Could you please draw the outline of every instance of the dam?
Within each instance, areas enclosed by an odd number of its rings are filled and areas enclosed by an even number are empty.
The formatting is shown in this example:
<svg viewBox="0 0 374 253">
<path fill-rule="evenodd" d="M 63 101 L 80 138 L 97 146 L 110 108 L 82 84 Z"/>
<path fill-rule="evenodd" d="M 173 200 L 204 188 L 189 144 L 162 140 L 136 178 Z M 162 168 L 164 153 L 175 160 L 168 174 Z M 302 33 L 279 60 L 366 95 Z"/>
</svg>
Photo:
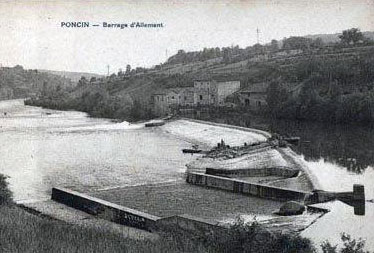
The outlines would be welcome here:
<svg viewBox="0 0 374 253">
<path fill-rule="evenodd" d="M 161 127 L 145 128 L 144 124 L 114 123 L 109 120 L 89 118 L 86 114 L 78 112 L 64 112 L 26 106 L 19 100 L 0 102 L 0 139 L 3 144 L 0 148 L 1 173 L 7 175 L 16 201 L 36 210 L 45 210 L 49 203 L 53 188 L 64 188 L 157 217 L 192 216 L 218 224 L 230 223 L 238 216 L 250 221 L 255 218 L 269 223 L 278 217 L 273 213 L 283 204 L 284 200 L 257 197 L 252 195 L 237 194 L 187 183 L 188 172 L 205 174 L 207 168 L 218 169 L 222 171 L 228 168 L 239 171 L 246 167 L 249 160 L 257 169 L 280 167 L 285 168 L 297 168 L 306 174 L 295 177 L 292 171 L 284 177 L 273 172 L 255 178 L 250 175 L 229 175 L 233 181 L 243 181 L 249 184 L 262 185 L 308 193 L 316 189 L 321 190 L 352 191 L 353 183 L 361 183 L 365 185 L 366 200 L 371 200 L 373 191 L 369 182 L 374 178 L 371 169 L 359 176 L 347 175 L 346 184 L 334 189 L 332 184 L 325 181 L 328 173 L 345 178 L 337 166 L 319 161 L 308 161 L 290 149 L 277 149 L 265 147 L 262 153 L 251 152 L 233 157 L 233 153 L 222 153 L 218 160 L 208 156 L 184 154 L 180 151 L 195 145 L 204 150 L 211 150 L 223 139 L 229 147 L 259 145 L 270 137 L 261 131 L 250 131 L 234 127 L 183 119 L 171 121 Z M 368 222 L 372 209 L 368 201 L 364 216 L 354 216 L 353 208 L 337 205 L 344 217 L 350 217 L 356 224 L 349 223 L 349 229 L 343 226 L 338 229 L 353 230 L 353 234 L 365 237 L 370 234 L 354 228 Z M 323 224 L 340 217 L 338 211 L 332 211 L 318 220 L 328 219 Z M 308 229 L 302 233 L 312 238 L 323 238 L 319 234 Z M 288 224 L 296 227 L 303 221 L 289 218 Z M 317 221 L 313 226 L 320 229 L 321 223 Z M 218 171 L 208 171 L 209 178 Z M 316 220 L 315 216 L 301 217 Z M 245 189 L 238 185 L 235 189 Z M 336 207 L 328 206 L 332 210 Z"/>
</svg>

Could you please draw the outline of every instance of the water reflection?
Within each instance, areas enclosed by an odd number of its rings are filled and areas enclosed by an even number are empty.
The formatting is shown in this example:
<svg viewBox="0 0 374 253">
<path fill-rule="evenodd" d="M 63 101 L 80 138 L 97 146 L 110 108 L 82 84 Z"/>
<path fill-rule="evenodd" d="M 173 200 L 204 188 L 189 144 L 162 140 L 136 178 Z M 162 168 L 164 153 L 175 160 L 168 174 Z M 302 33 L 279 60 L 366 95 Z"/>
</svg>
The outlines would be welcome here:
<svg viewBox="0 0 374 253">
<path fill-rule="evenodd" d="M 272 121 L 258 117 L 254 118 L 252 117 L 234 114 L 217 115 L 206 113 L 201 113 L 198 118 L 204 120 L 209 120 L 217 122 L 246 127 L 255 127 L 260 128 L 281 134 L 285 136 L 297 136 L 301 137 L 301 141 L 299 145 L 294 147 L 299 153 L 303 154 L 306 161 L 316 161 L 323 159 L 328 162 L 340 165 L 350 172 L 361 174 L 370 166 L 374 165 L 374 129 L 369 127 L 350 125 L 335 125 L 312 122 L 305 122 L 280 120 Z M 196 117 L 196 115 L 188 115 L 191 117 Z"/>
<path fill-rule="evenodd" d="M 354 214 L 357 215 L 365 215 L 365 203 L 367 202 L 363 201 L 359 201 L 361 202 L 357 202 L 353 204 L 354 210 Z"/>
<path fill-rule="evenodd" d="M 346 168 L 348 171 L 359 174 L 363 173 L 367 167 L 374 164 L 374 141 L 373 128 L 369 127 L 346 125 L 333 125 L 329 124 L 283 121 L 271 122 L 271 123 L 269 128 L 273 131 L 281 134 L 301 137 L 301 143 L 295 148 L 305 156 L 306 160 L 318 160 L 322 158 L 329 162 L 338 164 Z"/>
</svg>

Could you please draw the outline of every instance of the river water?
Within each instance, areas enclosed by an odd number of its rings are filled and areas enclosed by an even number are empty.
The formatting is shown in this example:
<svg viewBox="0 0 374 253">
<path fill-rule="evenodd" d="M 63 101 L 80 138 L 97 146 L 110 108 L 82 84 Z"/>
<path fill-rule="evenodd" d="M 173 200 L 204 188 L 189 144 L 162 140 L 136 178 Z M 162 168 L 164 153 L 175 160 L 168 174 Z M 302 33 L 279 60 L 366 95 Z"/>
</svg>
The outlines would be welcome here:
<svg viewBox="0 0 374 253">
<path fill-rule="evenodd" d="M 85 113 L 60 111 L 24 106 L 22 100 L 0 101 L 0 173 L 9 176 L 10 187 L 17 201 L 36 201 L 50 198 L 51 187 L 56 186 L 66 187 L 80 191 L 101 190 L 133 185 L 162 183 L 183 180 L 186 164 L 196 157 L 182 154 L 181 149 L 192 147 L 190 143 L 167 134 L 155 128 L 144 128 L 144 124 L 113 123 L 109 120 L 89 118 Z M 344 191 L 351 191 L 353 183 L 360 183 L 365 185 L 366 200 L 374 199 L 374 130 L 370 128 L 351 126 L 336 126 L 282 121 L 270 123 L 268 129 L 282 134 L 301 137 L 301 144 L 293 148 L 303 156 L 318 179 L 323 190 Z M 325 216 L 323 222 L 316 222 L 302 234 L 311 238 L 318 244 L 327 238 L 334 243 L 339 243 L 340 232 L 349 232 L 355 237 L 364 237 L 370 250 L 374 250 L 374 237 L 370 230 L 374 221 L 374 204 L 366 202 L 365 215 L 354 215 L 354 207 L 337 204 L 332 212 Z M 249 120 L 238 122 L 231 120 L 220 119 L 220 122 L 240 125 L 247 124 Z"/>
<path fill-rule="evenodd" d="M 353 184 L 357 183 L 365 185 L 365 192 L 366 200 L 374 200 L 374 128 L 366 126 L 348 125 L 335 125 L 319 123 L 288 121 L 281 120 L 271 121 L 265 119 L 233 115 L 228 114 L 217 117 L 215 115 L 201 114 L 198 119 L 214 121 L 229 124 L 248 127 L 257 127 L 286 136 L 298 136 L 301 140 L 300 144 L 292 148 L 305 159 L 308 166 L 318 180 L 322 190 L 342 192 L 343 191 L 352 191 Z M 355 207 L 340 202 L 332 203 L 328 207 L 331 211 L 300 234 L 312 239 L 318 247 L 326 238 L 333 244 L 342 244 L 340 237 L 343 232 L 350 234 L 354 238 L 365 238 L 367 250 L 374 251 L 374 235 L 372 228 L 374 221 L 374 203 L 366 201 L 363 206 Z"/>
<path fill-rule="evenodd" d="M 109 120 L 89 118 L 85 113 L 75 112 L 57 111 L 28 106 L 24 106 L 22 100 L 0 101 L 0 173 L 9 176 L 10 187 L 13 192 L 16 201 L 32 201 L 50 198 L 51 187 L 60 186 L 82 191 L 108 189 L 124 186 L 175 181 L 184 179 L 185 164 L 195 157 L 182 155 L 181 148 L 190 148 L 191 144 L 167 135 L 156 129 L 144 128 L 144 124 L 134 125 L 113 123 Z"/>
</svg>

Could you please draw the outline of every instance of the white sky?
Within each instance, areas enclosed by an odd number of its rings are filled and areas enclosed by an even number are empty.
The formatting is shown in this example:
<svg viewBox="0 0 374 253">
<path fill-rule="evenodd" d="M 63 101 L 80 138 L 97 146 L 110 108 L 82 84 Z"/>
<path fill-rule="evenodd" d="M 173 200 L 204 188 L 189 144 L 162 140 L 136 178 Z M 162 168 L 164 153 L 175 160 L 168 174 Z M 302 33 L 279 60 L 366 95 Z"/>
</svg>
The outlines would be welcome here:
<svg viewBox="0 0 374 253">
<path fill-rule="evenodd" d="M 180 49 L 187 51 L 200 50 L 206 47 L 221 47 L 235 45 L 243 47 L 256 43 L 256 27 L 260 29 L 260 43 L 268 42 L 272 39 L 280 39 L 291 36 L 325 33 L 336 33 L 348 28 L 357 27 L 364 31 L 374 31 L 374 0 L 303 0 L 201 1 L 194 0 L 186 1 L 173 1 L 161 0 L 129 2 L 99 1 L 80 2 L 74 1 L 8 1 L 0 0 L 0 63 L 4 66 L 22 65 L 27 68 L 106 73 L 106 64 L 111 65 L 111 72 L 125 67 L 130 63 L 132 67 L 141 66 L 151 66 L 166 60 L 166 49 L 169 57 Z M 61 29 L 60 24 L 65 21 L 87 21 L 91 23 L 111 22 L 116 23 L 130 23 L 134 21 L 149 23 L 164 23 L 165 28 L 122 29 L 111 29 L 100 27 Z"/>
</svg>

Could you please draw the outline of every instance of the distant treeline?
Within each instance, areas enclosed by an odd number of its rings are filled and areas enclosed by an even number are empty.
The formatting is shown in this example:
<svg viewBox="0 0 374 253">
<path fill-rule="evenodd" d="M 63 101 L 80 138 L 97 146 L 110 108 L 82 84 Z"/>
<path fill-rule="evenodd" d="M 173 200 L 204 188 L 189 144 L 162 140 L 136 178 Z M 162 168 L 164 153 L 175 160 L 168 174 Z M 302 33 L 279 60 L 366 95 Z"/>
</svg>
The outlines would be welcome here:
<svg viewBox="0 0 374 253">
<path fill-rule="evenodd" d="M 117 94 L 115 94 L 109 89 L 110 85 L 106 86 L 102 85 L 91 85 L 88 83 L 81 84 L 80 82 L 73 92 L 67 92 L 63 90 L 50 90 L 46 93 L 42 93 L 41 96 L 31 98 L 25 101 L 25 105 L 39 106 L 52 109 L 61 110 L 74 110 L 86 112 L 92 117 L 96 117 L 135 121 L 153 118 L 152 109 L 139 99 L 135 99 L 128 95 L 121 96 Z"/>
<path fill-rule="evenodd" d="M 25 98 L 33 95 L 38 94 L 43 90 L 51 89 L 55 89 L 57 86 L 61 89 L 68 89 L 72 88 L 73 84 L 70 79 L 65 78 L 60 76 L 48 73 L 39 72 L 38 70 L 25 70 L 21 65 L 17 65 L 14 67 L 0 67 L 0 100 L 5 99 Z"/>
<path fill-rule="evenodd" d="M 329 42 L 325 42 L 323 38 L 328 35 L 321 35 L 320 37 L 312 38 L 297 36 L 292 36 L 279 41 L 274 39 L 270 43 L 264 44 L 258 44 L 244 48 L 240 48 L 238 45 L 229 47 L 225 47 L 205 48 L 200 51 L 185 52 L 184 50 L 180 50 L 174 55 L 167 60 L 166 64 L 183 64 L 222 58 L 222 62 L 229 63 L 241 61 L 260 54 L 269 54 L 284 51 L 288 52 L 292 50 L 314 51 L 327 47 L 334 47 L 364 45 L 372 45 L 373 41 L 367 37 L 357 28 L 352 28 L 343 31 L 341 35 L 337 36 L 336 41 L 331 43 L 331 37 Z"/>
<path fill-rule="evenodd" d="M 165 76 L 165 75 L 146 77 L 130 77 L 123 80 L 121 79 L 110 77 L 101 82 L 89 81 L 85 78 L 81 78 L 75 88 L 71 91 L 67 91 L 63 89 L 49 89 L 43 90 L 39 96 L 31 98 L 25 101 L 25 104 L 60 110 L 76 110 L 86 112 L 93 117 L 110 118 L 131 121 L 136 121 L 150 119 L 154 117 L 151 95 L 158 89 L 191 86 L 193 82 L 192 76 L 176 74 L 177 75 Z"/>
</svg>

